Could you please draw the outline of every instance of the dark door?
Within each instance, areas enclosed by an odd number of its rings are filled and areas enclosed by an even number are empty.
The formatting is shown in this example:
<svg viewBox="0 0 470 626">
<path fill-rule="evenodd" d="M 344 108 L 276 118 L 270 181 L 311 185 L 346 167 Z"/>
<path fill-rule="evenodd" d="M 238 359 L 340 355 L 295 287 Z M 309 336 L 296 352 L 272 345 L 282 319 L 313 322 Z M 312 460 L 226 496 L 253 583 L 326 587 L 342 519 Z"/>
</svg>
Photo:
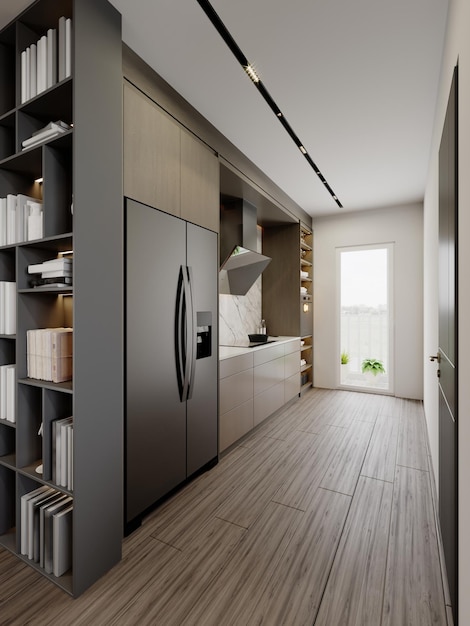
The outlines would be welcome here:
<svg viewBox="0 0 470 626">
<path fill-rule="evenodd" d="M 457 614 L 457 541 L 458 537 L 457 458 L 458 411 L 457 406 L 457 303 L 457 178 L 458 174 L 457 159 L 457 67 L 454 72 L 439 153 L 439 402 L 439 513 L 445 559 L 452 605 L 455 619 Z"/>
<path fill-rule="evenodd" d="M 187 262 L 191 272 L 197 336 L 197 346 L 194 375 L 191 397 L 187 401 L 187 468 L 188 476 L 217 457 L 218 447 L 218 337 L 217 331 L 218 323 L 218 249 L 217 234 L 201 227 L 188 223 L 187 228 Z"/>
<path fill-rule="evenodd" d="M 128 523 L 186 478 L 186 404 L 180 401 L 175 358 L 175 319 L 178 284 L 181 266 L 186 264 L 186 223 L 177 218 L 134 201 L 127 200 L 126 323 L 126 344 L 127 354 L 126 377 L 126 520 Z"/>
</svg>

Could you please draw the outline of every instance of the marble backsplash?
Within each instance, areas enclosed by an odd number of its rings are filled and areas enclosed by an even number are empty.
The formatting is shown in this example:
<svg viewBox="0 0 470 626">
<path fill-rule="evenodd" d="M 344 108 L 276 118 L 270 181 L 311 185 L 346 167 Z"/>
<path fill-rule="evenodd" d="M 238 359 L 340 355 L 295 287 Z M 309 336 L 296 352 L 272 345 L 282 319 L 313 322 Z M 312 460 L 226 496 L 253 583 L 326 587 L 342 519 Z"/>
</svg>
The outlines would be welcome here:
<svg viewBox="0 0 470 626">
<path fill-rule="evenodd" d="M 262 306 L 262 290 L 261 285 L 262 277 L 259 277 L 245 296 L 236 296 L 223 294 L 219 295 L 219 345 L 231 345 L 234 343 L 247 340 L 247 335 L 253 333 L 257 332 L 260 325 Z"/>
</svg>

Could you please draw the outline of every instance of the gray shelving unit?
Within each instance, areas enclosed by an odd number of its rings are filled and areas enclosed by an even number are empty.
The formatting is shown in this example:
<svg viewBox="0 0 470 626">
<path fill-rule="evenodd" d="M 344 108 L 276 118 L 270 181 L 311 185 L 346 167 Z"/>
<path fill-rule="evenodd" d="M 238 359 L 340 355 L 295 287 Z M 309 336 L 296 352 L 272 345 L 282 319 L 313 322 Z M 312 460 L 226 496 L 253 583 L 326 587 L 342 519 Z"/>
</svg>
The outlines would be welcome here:
<svg viewBox="0 0 470 626">
<path fill-rule="evenodd" d="M 0 280 L 17 281 L 17 335 L 0 337 L 0 364 L 16 363 L 16 424 L 0 419 L 0 543 L 72 595 L 78 596 L 121 559 L 123 523 L 123 294 L 122 111 L 122 47 L 120 14 L 105 0 L 37 0 L 0 33 L 0 196 L 23 193 L 43 200 L 44 239 L 0 247 Z M 39 566 L 20 555 L 20 496 L 46 483 L 65 493 L 71 493 L 52 483 L 50 437 L 37 435 L 41 421 L 47 436 L 53 419 L 74 415 L 73 568 L 59 578 L 46 574 Z M 56 28 L 61 15 L 72 19 L 72 75 L 21 105 L 21 52 L 52 28 Z M 56 384 L 27 378 L 26 331 L 32 328 L 74 326 L 73 381 Z M 41 262 L 73 249 L 74 288 L 38 290 L 29 287 L 26 271 L 29 264 Z M 74 125 L 72 130 L 37 147 L 21 151 L 21 142 L 48 122 L 60 119 Z M 34 469 L 41 461 L 45 467 L 42 477 Z M 33 182 L 41 176 L 44 183 Z"/>
</svg>

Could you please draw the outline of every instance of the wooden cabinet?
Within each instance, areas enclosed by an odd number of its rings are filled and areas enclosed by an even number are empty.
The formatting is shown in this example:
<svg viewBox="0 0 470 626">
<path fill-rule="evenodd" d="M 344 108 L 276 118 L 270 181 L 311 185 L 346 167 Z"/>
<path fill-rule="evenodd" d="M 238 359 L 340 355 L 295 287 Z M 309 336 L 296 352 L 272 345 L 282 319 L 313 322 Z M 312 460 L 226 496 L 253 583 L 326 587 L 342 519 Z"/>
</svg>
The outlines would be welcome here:
<svg viewBox="0 0 470 626">
<path fill-rule="evenodd" d="M 124 195 L 214 231 L 219 232 L 219 197 L 220 191 L 218 158 L 209 148 L 182 127 L 153 101 L 126 81 L 124 83 Z"/>
<path fill-rule="evenodd" d="M 312 364 L 313 348 L 312 342 L 313 332 L 313 235 L 311 230 L 299 223 L 263 228 L 263 253 L 273 259 L 263 273 L 262 289 L 263 293 L 263 305 L 262 316 L 266 321 L 268 330 L 271 335 L 299 335 L 302 339 L 302 367 L 300 377 L 302 390 L 313 385 L 313 368 Z"/>
<path fill-rule="evenodd" d="M 124 195 L 177 216 L 181 216 L 181 168 L 180 127 L 150 99 L 125 81 L 124 83 L 124 100 L 123 104 L 124 122 L 123 151 L 124 163 Z"/>
<path fill-rule="evenodd" d="M 185 130 L 181 130 L 181 218 L 217 232 L 219 231 L 220 197 L 220 168 L 217 156 L 199 140 Z"/>
<path fill-rule="evenodd" d="M 220 363 L 220 411 L 219 434 L 219 452 L 223 451 L 300 393 L 300 339 L 292 340 L 253 350 L 250 352 L 224 359 Z"/>
</svg>

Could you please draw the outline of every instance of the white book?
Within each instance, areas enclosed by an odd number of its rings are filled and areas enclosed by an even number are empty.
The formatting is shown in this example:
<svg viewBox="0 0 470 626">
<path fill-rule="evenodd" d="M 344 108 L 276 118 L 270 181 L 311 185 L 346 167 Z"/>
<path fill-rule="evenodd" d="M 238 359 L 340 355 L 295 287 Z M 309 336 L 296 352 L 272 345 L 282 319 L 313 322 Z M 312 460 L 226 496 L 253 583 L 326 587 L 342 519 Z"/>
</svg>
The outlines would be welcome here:
<svg viewBox="0 0 470 626">
<path fill-rule="evenodd" d="M 34 339 L 34 330 L 31 329 L 26 331 L 27 347 L 27 378 L 33 378 L 33 367 L 34 349 L 33 345 Z"/>
<path fill-rule="evenodd" d="M 16 243 L 16 195 L 8 194 L 7 197 L 7 244 L 12 244 Z"/>
<path fill-rule="evenodd" d="M 43 130 L 27 139 L 22 142 L 23 149 L 29 148 L 39 144 L 45 141 L 60 135 L 66 131 L 66 129 L 59 126 L 56 126 L 49 129 Z"/>
<path fill-rule="evenodd" d="M 72 75 L 72 22 L 70 18 L 67 18 L 65 25 L 65 77 L 68 77 Z"/>
<path fill-rule="evenodd" d="M 62 432 L 61 435 L 61 468 L 60 485 L 67 488 L 68 482 L 69 460 L 69 448 L 70 442 L 69 440 L 70 436 L 69 432 L 72 426 L 72 420 L 64 423 L 60 426 Z"/>
<path fill-rule="evenodd" d="M 28 558 L 36 562 L 39 562 L 39 547 L 40 543 L 39 538 L 39 508 L 42 503 L 50 502 L 51 498 L 55 496 L 56 490 L 49 488 L 44 493 L 29 500 L 27 504 L 28 510 Z"/>
<path fill-rule="evenodd" d="M 30 241 L 43 238 L 43 215 L 42 204 L 35 202 L 27 202 L 29 211 L 27 231 L 27 240 Z"/>
<path fill-rule="evenodd" d="M 53 424 L 55 432 L 55 481 L 57 485 L 61 485 L 62 469 L 62 442 L 63 426 L 67 424 L 72 422 L 73 418 L 72 417 L 68 417 L 57 420 L 54 420 Z"/>
<path fill-rule="evenodd" d="M 16 283 L 5 281 L 4 285 L 4 307 L 3 311 L 4 319 L 4 335 L 16 335 Z"/>
<path fill-rule="evenodd" d="M 27 53 L 25 49 L 21 54 L 21 103 L 26 102 L 26 93 L 27 95 L 26 84 L 27 77 L 26 60 Z"/>
<path fill-rule="evenodd" d="M 43 271 L 41 274 L 42 278 L 49 278 L 68 277 L 72 277 L 73 275 L 73 271 L 71 270 L 53 270 L 49 271 Z"/>
<path fill-rule="evenodd" d="M 52 381 L 52 329 L 43 329 L 40 334 L 41 340 L 41 346 L 40 357 L 42 369 L 41 376 L 41 380 Z"/>
<path fill-rule="evenodd" d="M 29 49 L 30 51 L 30 61 L 29 84 L 29 99 L 33 98 L 38 94 L 37 87 L 37 67 L 38 61 L 37 48 L 37 44 L 32 44 Z"/>
<path fill-rule="evenodd" d="M 66 45 L 65 40 L 66 23 L 66 19 L 63 15 L 59 20 L 58 25 L 58 66 L 58 80 L 61 81 L 66 78 L 66 54 L 65 49 Z"/>
<path fill-rule="evenodd" d="M 47 38 L 44 34 L 40 39 L 37 44 L 37 93 L 39 94 L 44 91 L 47 87 Z"/>
<path fill-rule="evenodd" d="M 70 270 L 72 266 L 72 259 L 68 258 L 57 258 L 38 264 L 33 264 L 28 266 L 28 273 L 30 274 L 41 273 L 45 271 Z"/>
<path fill-rule="evenodd" d="M 21 498 L 21 529 L 20 550 L 22 555 L 27 555 L 29 546 L 28 545 L 28 501 L 46 492 L 50 488 L 43 486 L 24 494 Z"/>
<path fill-rule="evenodd" d="M 72 567 L 72 527 L 73 505 L 70 506 L 57 513 L 52 516 L 53 520 L 53 572 L 54 576 L 58 577 L 62 575 Z"/>
<path fill-rule="evenodd" d="M 0 366 L 0 419 L 7 420 L 7 365 L 2 365 L 4 366 Z"/>
<path fill-rule="evenodd" d="M 68 431 L 68 460 L 67 483 L 67 488 L 71 491 L 73 491 L 73 422 Z"/>
<path fill-rule="evenodd" d="M 26 88 L 26 100 L 27 102 L 30 98 L 30 85 L 31 77 L 30 79 L 31 67 L 31 51 L 29 46 L 26 50 L 26 82 L 25 80 Z"/>
<path fill-rule="evenodd" d="M 47 31 L 47 88 L 49 88 L 56 84 L 57 80 L 57 30 L 52 28 Z"/>
<path fill-rule="evenodd" d="M 22 194 L 18 194 L 16 197 L 16 233 L 18 242 L 27 241 L 27 230 L 29 211 L 29 207 L 28 202 L 42 202 L 35 198 Z"/>
<path fill-rule="evenodd" d="M 0 198 L 0 246 L 7 245 L 7 202 L 6 198 Z"/>
<path fill-rule="evenodd" d="M 68 500 L 70 500 L 70 496 L 68 496 L 59 492 L 55 492 L 55 493 L 48 502 L 43 502 L 39 507 L 39 563 L 40 567 L 44 568 L 45 558 L 45 511 L 51 509 L 56 510 Z"/>
<path fill-rule="evenodd" d="M 14 364 L 6 366 L 6 419 L 14 424 L 16 421 L 16 366 Z"/>
<path fill-rule="evenodd" d="M 51 574 L 53 570 L 53 531 L 52 527 L 53 523 L 53 514 L 57 513 L 69 507 L 73 501 L 71 496 L 64 495 L 62 499 L 59 501 L 46 507 L 44 511 L 44 568 L 46 573 Z"/>
</svg>

